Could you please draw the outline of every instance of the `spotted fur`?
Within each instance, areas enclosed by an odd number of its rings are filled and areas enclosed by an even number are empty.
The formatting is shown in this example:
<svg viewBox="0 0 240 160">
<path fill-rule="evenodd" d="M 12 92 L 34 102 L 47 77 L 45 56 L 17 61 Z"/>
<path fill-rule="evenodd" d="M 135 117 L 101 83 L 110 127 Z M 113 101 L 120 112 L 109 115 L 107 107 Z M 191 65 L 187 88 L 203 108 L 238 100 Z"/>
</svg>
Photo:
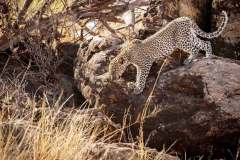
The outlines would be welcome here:
<svg viewBox="0 0 240 160">
<path fill-rule="evenodd" d="M 119 55 L 114 58 L 111 62 L 109 66 L 109 71 L 112 79 L 118 79 L 122 75 L 126 68 L 129 64 L 133 64 L 137 69 L 136 83 L 129 82 L 127 87 L 134 89 L 134 93 L 137 94 L 141 93 L 145 87 L 145 82 L 148 75 L 153 62 L 159 59 L 164 59 L 170 55 L 177 48 L 182 50 L 190 54 L 188 58 L 184 63 L 190 63 L 196 56 L 200 50 L 206 51 L 206 57 L 210 57 L 212 54 L 212 49 L 210 41 L 205 41 L 199 38 L 199 36 L 204 38 L 211 39 L 219 36 L 223 31 L 226 26 L 228 19 L 227 15 L 225 11 L 222 11 L 224 17 L 219 27 L 216 31 L 211 33 L 207 33 L 201 30 L 194 21 L 187 17 L 181 17 L 176 19 L 172 21 L 159 31 L 153 35 L 143 41 L 139 40 L 133 40 L 133 41 L 123 45 L 122 49 Z"/>
</svg>

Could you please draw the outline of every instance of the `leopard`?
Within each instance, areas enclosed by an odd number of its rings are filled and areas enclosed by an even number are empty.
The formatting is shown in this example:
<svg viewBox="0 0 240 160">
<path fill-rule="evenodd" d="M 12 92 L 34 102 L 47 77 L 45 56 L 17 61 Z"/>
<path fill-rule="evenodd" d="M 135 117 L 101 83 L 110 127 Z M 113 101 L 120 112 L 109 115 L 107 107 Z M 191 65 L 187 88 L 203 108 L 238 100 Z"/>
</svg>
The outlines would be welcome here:
<svg viewBox="0 0 240 160">
<path fill-rule="evenodd" d="M 226 27 L 228 21 L 228 17 L 226 11 L 222 11 L 221 15 L 222 19 L 220 25 L 215 31 L 211 32 L 206 32 L 201 29 L 194 20 L 188 17 L 180 17 L 173 20 L 167 24 L 161 29 L 154 34 L 143 40 L 135 39 L 131 41 L 123 43 L 119 53 L 116 57 L 111 60 L 109 66 L 109 70 L 110 80 L 115 80 L 119 79 L 125 71 L 128 65 L 132 64 L 137 70 L 136 79 L 135 83 L 133 82 L 127 82 L 128 89 L 131 89 L 134 94 L 139 94 L 144 91 L 146 81 L 152 65 L 154 61 L 159 60 L 163 60 L 169 57 L 176 49 L 180 49 L 189 54 L 188 58 L 184 62 L 186 65 L 190 63 L 195 59 L 198 54 L 200 50 L 205 52 L 205 58 L 211 58 L 213 54 L 212 53 L 212 48 L 211 43 L 209 40 L 220 36 Z"/>
</svg>

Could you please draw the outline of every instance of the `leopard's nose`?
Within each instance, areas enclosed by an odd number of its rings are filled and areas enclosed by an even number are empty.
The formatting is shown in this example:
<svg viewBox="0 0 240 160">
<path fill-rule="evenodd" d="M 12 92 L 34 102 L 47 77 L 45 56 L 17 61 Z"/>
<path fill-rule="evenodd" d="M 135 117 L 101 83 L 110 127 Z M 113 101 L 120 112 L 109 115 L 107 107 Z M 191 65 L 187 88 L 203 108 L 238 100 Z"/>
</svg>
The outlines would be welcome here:
<svg viewBox="0 0 240 160">
<path fill-rule="evenodd" d="M 113 80 L 111 81 L 119 79 L 118 76 L 119 75 L 115 75 L 115 74 L 111 76 L 111 80 Z"/>
</svg>

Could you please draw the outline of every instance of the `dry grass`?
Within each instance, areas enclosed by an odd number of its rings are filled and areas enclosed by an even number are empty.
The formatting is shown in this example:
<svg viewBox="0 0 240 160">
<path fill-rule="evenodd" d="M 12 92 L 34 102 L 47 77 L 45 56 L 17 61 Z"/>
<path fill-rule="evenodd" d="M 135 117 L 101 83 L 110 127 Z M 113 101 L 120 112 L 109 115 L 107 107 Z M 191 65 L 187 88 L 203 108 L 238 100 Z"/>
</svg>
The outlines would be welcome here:
<svg viewBox="0 0 240 160">
<path fill-rule="evenodd" d="M 55 122 L 56 113 L 44 113 L 38 122 L 34 123 L 33 118 L 27 120 L 15 118 L 5 121 L 1 119 L 0 140 L 0 153 L 3 160 L 12 159 L 22 160 L 25 159 L 46 159 L 50 160 L 59 159 L 89 159 L 88 151 L 88 147 L 96 143 L 96 139 L 97 135 L 98 127 L 92 125 L 89 117 L 77 116 L 77 114 L 70 114 L 61 122 Z"/>
<path fill-rule="evenodd" d="M 75 156 L 81 153 L 82 149 L 77 149 L 81 146 L 84 146 L 88 143 L 92 143 L 96 137 L 91 136 L 90 132 L 97 129 L 90 125 L 89 117 L 79 116 L 69 113 L 61 122 L 57 117 L 60 112 L 56 108 L 61 107 L 55 105 L 55 109 L 48 110 L 45 108 L 48 108 L 47 101 L 43 99 L 40 104 L 30 99 L 23 91 L 22 86 L 2 84 L 4 90 L 2 91 L 0 119 L 0 151 L 1 159 L 50 159 L 57 159 L 67 157 L 71 159 Z M 36 116 L 37 105 L 39 105 L 40 112 Z M 14 91 L 14 86 L 16 86 Z"/>
<path fill-rule="evenodd" d="M 24 84 L 17 83 L 17 80 L 11 81 L 5 80 L 1 82 L 1 96 L 0 103 L 1 101 L 0 114 L 0 150 L 1 160 L 22 160 L 33 159 L 40 160 L 47 159 L 45 160 L 66 159 L 90 159 L 90 153 L 88 153 L 93 145 L 97 143 L 104 143 L 107 138 L 104 134 L 100 136 L 108 126 L 102 127 L 100 122 L 90 113 L 84 113 L 79 111 L 64 113 L 61 110 L 64 104 L 60 104 L 60 98 L 53 104 L 49 104 L 48 100 L 45 96 L 38 102 L 31 98 L 24 90 Z"/>
<path fill-rule="evenodd" d="M 94 112 L 89 111 L 89 109 L 62 111 L 65 102 L 61 103 L 59 97 L 52 105 L 44 95 L 41 100 L 37 101 L 24 91 L 24 87 L 25 83 L 18 83 L 18 80 L 11 81 L 5 80 L 0 85 L 1 89 L 0 98 L 1 105 L 0 110 L 0 150 L 1 160 L 26 160 L 30 159 L 41 160 L 72 160 L 77 159 L 86 160 L 90 159 L 95 160 L 99 159 L 110 160 L 116 158 L 123 160 L 133 159 L 134 160 L 146 160 L 150 159 L 154 160 L 166 159 L 167 155 L 163 152 L 158 153 L 154 150 L 147 149 L 142 142 L 130 143 L 122 143 L 118 142 L 122 129 L 117 127 L 113 128 L 110 123 L 100 116 Z"/>
</svg>

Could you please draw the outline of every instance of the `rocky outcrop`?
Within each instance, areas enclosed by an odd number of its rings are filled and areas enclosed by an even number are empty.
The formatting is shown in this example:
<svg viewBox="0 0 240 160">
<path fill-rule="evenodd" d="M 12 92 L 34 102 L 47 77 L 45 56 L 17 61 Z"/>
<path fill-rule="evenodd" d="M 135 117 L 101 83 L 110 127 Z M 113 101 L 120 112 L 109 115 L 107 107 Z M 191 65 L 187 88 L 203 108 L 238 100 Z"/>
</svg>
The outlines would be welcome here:
<svg viewBox="0 0 240 160">
<path fill-rule="evenodd" d="M 122 123 L 125 114 L 128 113 L 127 117 L 131 117 L 131 122 L 136 122 L 128 129 L 134 137 L 139 135 L 139 131 L 141 124 L 145 138 L 149 147 L 161 149 L 163 145 L 169 146 L 175 142 L 173 149 L 182 153 L 186 152 L 190 155 L 201 154 L 209 154 L 210 151 L 222 155 L 226 155 L 228 149 L 232 149 L 233 153 L 236 147 L 240 133 L 240 109 L 239 105 L 240 101 L 240 75 L 238 71 L 240 70 L 240 62 L 217 57 L 211 59 L 201 58 L 189 65 L 182 65 L 176 62 L 164 67 L 158 81 L 156 81 L 157 73 L 159 69 L 159 65 L 154 65 L 148 78 L 146 83 L 146 87 L 141 95 L 134 95 L 128 92 L 126 82 L 135 80 L 135 72 L 134 67 L 130 66 L 120 80 L 113 82 L 107 81 L 107 74 L 109 61 L 118 53 L 119 49 L 118 43 L 108 44 L 110 43 L 102 43 L 101 45 L 107 48 L 103 51 L 99 51 L 96 46 L 89 48 L 84 45 L 78 54 L 79 59 L 75 71 L 75 78 L 84 96 L 93 103 L 96 102 L 97 106 L 102 106 L 107 114 L 117 123 Z M 153 89 L 155 81 L 156 85 L 152 95 L 150 94 Z M 111 41 L 117 42 L 117 40 L 111 39 Z M 104 42 L 108 42 L 105 38 Z M 94 47 L 94 51 L 90 50 Z"/>
<path fill-rule="evenodd" d="M 93 104 L 99 99 L 98 94 L 104 85 L 106 85 L 107 81 L 107 77 L 105 73 L 107 73 L 108 69 L 108 65 L 111 59 L 116 56 L 120 48 L 119 45 L 122 41 L 116 38 L 113 38 L 95 37 L 90 42 L 82 44 L 79 50 L 78 55 L 76 61 L 74 76 L 77 86 L 81 91 L 84 97 L 92 104 Z"/>
<path fill-rule="evenodd" d="M 226 154 L 228 149 L 232 149 L 236 148 L 240 132 L 240 91 L 240 75 L 238 71 L 240 70 L 240 62 L 216 57 L 212 59 L 200 59 L 189 65 L 184 66 L 180 66 L 174 69 L 165 70 L 160 76 L 156 83 L 156 87 L 151 96 L 151 92 L 156 79 L 157 69 L 153 67 L 152 71 L 147 80 L 146 87 L 141 95 L 133 95 L 127 92 L 126 84 L 128 80 L 134 80 L 135 74 L 129 69 L 126 76 L 115 82 L 104 82 L 104 73 L 95 77 L 93 73 L 102 71 L 103 69 L 107 70 L 107 57 L 105 52 L 100 52 L 92 57 L 85 65 L 90 65 L 88 68 L 95 66 L 95 70 L 86 72 L 86 68 L 78 69 L 78 72 L 88 73 L 89 77 L 85 77 L 87 80 L 81 83 L 82 90 L 83 94 L 89 96 L 85 98 L 98 101 L 98 105 L 104 106 L 105 111 L 116 123 L 122 123 L 125 114 L 128 113 L 128 115 L 134 123 L 130 128 L 131 133 L 133 137 L 139 135 L 139 130 L 142 123 L 144 138 L 150 147 L 161 149 L 163 145 L 170 146 L 175 142 L 173 149 L 182 153 L 186 152 L 190 154 L 207 154 L 212 151 L 221 155 Z M 90 81 L 97 77 L 100 82 L 95 84 Z M 91 62 L 101 62 L 101 66 Z"/>
<path fill-rule="evenodd" d="M 217 57 L 210 59 L 200 58 L 189 65 L 182 65 L 182 55 L 177 51 L 174 57 L 175 60 L 164 66 L 158 79 L 156 79 L 163 61 L 156 62 L 152 68 L 146 83 L 146 87 L 141 95 L 134 95 L 129 92 L 127 86 L 127 82 L 131 81 L 135 81 L 136 70 L 133 66 L 129 66 L 121 79 L 113 82 L 108 81 L 107 76 L 109 61 L 119 53 L 121 40 L 114 38 L 102 38 L 97 37 L 88 44 L 82 44 L 78 53 L 77 62 L 75 69 L 75 80 L 84 97 L 97 106 L 101 106 L 114 122 L 118 123 L 122 123 L 125 117 L 131 125 L 126 131 L 130 131 L 133 138 L 137 138 L 143 130 L 145 143 L 150 147 L 154 148 L 161 149 L 164 145 L 168 147 L 174 144 L 171 148 L 179 153 L 187 153 L 189 156 L 194 155 L 211 155 L 216 158 L 234 158 L 240 133 L 240 91 L 240 62 L 228 59 Z M 205 7 L 209 5 L 211 1 L 166 1 L 154 1 L 145 16 L 144 22 L 145 30 L 141 30 L 137 35 L 139 39 L 144 39 L 152 34 L 162 26 L 171 20 L 179 16 L 189 16 L 196 20 L 205 31 L 209 31 L 213 29 L 214 24 L 210 25 L 212 20 L 207 13 L 212 11 L 211 7 L 207 12 Z M 217 51 L 216 46 L 220 52 L 225 46 L 225 41 L 221 43 L 217 41 L 223 39 L 221 36 L 214 44 L 214 54 L 224 55 Z M 208 18 L 205 22 L 203 17 Z M 228 52 L 234 53 L 232 49 Z M 230 24 L 231 22 L 231 13 L 230 15 Z M 222 35 L 225 36 L 226 32 Z"/>
</svg>

